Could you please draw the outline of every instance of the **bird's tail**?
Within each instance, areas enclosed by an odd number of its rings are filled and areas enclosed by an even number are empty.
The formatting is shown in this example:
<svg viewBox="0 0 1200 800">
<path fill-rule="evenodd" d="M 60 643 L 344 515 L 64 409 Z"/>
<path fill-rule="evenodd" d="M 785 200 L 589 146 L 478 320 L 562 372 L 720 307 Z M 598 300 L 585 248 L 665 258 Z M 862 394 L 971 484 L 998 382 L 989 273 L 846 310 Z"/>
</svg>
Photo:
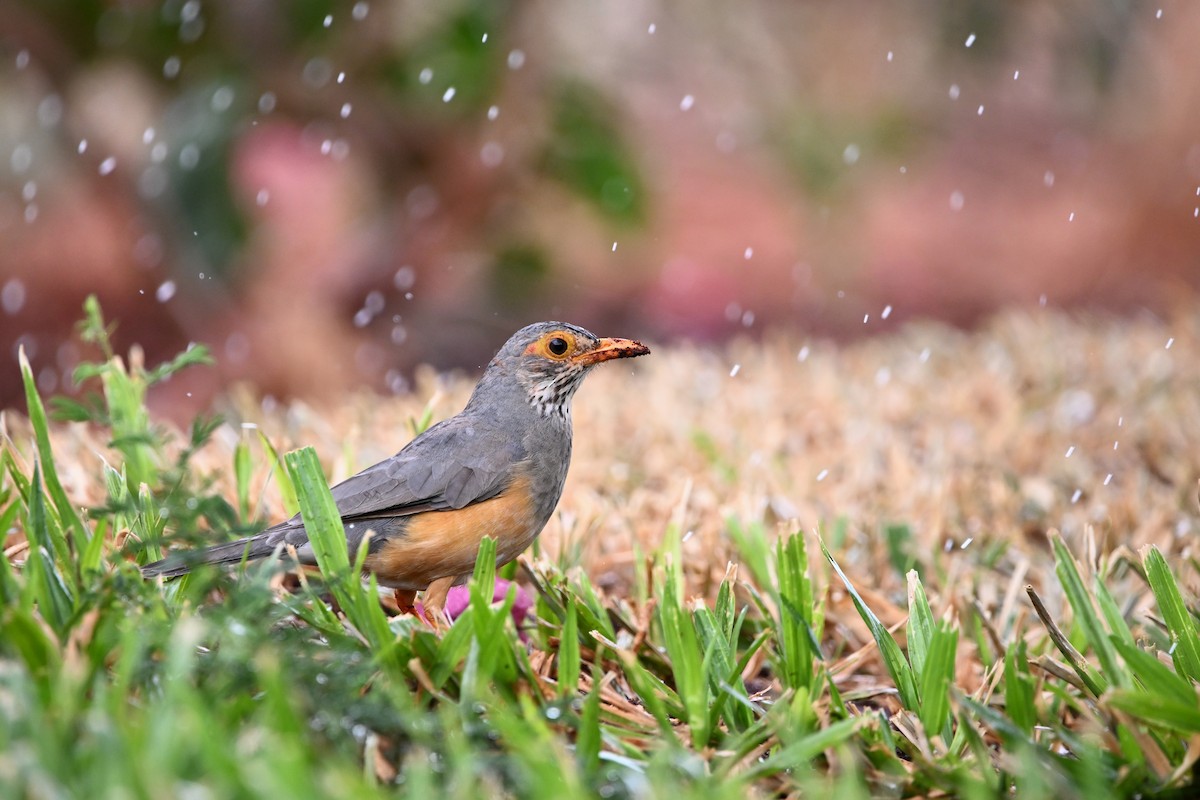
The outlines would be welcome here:
<svg viewBox="0 0 1200 800">
<path fill-rule="evenodd" d="M 269 531 L 254 536 L 192 552 L 176 555 L 145 565 L 141 569 L 144 578 L 162 577 L 167 578 L 178 577 L 188 573 L 197 566 L 209 564 L 228 564 L 240 562 L 244 559 L 253 560 L 265 557 L 271 554 L 277 543 L 268 540 L 276 538 Z"/>
</svg>

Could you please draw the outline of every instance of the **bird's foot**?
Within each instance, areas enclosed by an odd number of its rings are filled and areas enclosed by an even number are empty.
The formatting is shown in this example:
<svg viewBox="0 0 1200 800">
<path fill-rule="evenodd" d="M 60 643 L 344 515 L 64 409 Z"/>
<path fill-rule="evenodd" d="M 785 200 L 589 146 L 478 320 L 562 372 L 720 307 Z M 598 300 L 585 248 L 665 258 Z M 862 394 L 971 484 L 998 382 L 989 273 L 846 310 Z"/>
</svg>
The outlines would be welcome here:
<svg viewBox="0 0 1200 800">
<path fill-rule="evenodd" d="M 445 611 L 445 606 L 448 593 L 455 580 L 455 576 L 449 576 L 433 581 L 425 590 L 423 594 L 423 617 L 428 625 L 437 632 L 441 632 L 447 629 L 451 623 Z"/>
</svg>

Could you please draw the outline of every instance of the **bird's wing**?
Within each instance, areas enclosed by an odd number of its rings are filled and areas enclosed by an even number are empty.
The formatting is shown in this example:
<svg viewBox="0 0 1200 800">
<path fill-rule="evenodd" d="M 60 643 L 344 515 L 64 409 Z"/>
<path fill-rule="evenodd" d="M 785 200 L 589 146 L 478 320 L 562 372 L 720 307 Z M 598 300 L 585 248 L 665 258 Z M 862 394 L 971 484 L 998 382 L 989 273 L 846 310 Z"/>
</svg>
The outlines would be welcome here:
<svg viewBox="0 0 1200 800">
<path fill-rule="evenodd" d="M 512 481 L 513 467 L 525 459 L 524 447 L 509 434 L 465 417 L 455 417 L 433 426 L 394 456 L 368 468 L 333 487 L 332 494 L 343 520 L 403 516 L 430 510 L 457 509 L 496 496 Z"/>
</svg>

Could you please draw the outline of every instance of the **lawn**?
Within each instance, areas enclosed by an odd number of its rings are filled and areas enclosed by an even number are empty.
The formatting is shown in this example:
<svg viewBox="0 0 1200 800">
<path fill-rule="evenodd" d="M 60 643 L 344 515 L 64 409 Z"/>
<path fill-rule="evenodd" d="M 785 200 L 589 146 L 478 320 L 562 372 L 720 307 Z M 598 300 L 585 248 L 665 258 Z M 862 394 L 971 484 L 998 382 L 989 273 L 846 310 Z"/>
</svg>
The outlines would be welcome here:
<svg viewBox="0 0 1200 800">
<path fill-rule="evenodd" d="M 0 797 L 671 797 L 926 796 L 1072 798 L 1193 795 L 1200 747 L 1197 490 L 1200 473 L 1200 312 L 1183 307 L 1169 319 L 1092 317 L 1044 309 L 1006 312 L 972 332 L 919 323 L 845 345 L 780 333 L 715 349 L 657 346 L 650 357 L 597 370 L 575 399 L 575 456 L 565 496 L 533 550 L 497 574 L 484 551 L 456 622 L 441 635 L 411 616 L 392 616 L 389 602 L 349 564 L 324 486 L 397 451 L 416 432 L 462 408 L 475 376 L 420 372 L 411 396 L 351 396 L 338 408 L 261 404 L 250 386 L 231 391 L 219 411 L 181 431 L 149 416 L 145 396 L 177 370 L 207 370 L 203 347 L 162 366 L 113 352 L 94 305 L 80 333 L 95 355 L 79 376 L 94 393 L 75 403 L 40 398 L 27 367 L 5 378 L 25 381 L 28 408 L 3 412 L 0 476 Z M 175 582 L 143 581 L 136 566 L 178 549 L 254 531 L 300 509 L 321 545 L 322 569 L 292 574 L 276 563 L 200 571 Z M 522 620 L 513 603 L 533 604 Z"/>
</svg>

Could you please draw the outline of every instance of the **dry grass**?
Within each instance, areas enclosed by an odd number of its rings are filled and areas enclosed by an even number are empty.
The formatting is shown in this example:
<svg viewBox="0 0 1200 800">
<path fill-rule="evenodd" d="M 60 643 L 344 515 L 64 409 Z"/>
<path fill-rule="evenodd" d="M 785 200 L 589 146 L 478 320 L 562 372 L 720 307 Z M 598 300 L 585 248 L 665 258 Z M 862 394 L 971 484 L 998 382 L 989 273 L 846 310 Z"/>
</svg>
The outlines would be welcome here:
<svg viewBox="0 0 1200 800">
<path fill-rule="evenodd" d="M 1138 549 L 1153 543 L 1172 561 L 1196 563 L 1197 481 L 1200 476 L 1200 315 L 1193 311 L 1163 320 L 1095 318 L 1042 311 L 1006 313 L 973 333 L 924 324 L 847 345 L 777 336 L 737 342 L 720 351 L 685 347 L 656 347 L 652 357 L 597 370 L 575 399 L 575 457 L 563 500 L 540 541 L 540 557 L 565 568 L 580 567 L 631 619 L 646 619 L 644 553 L 662 552 L 664 539 L 680 535 L 687 592 L 711 600 L 736 553 L 729 526 L 760 523 L 784 531 L 820 532 L 873 611 L 890 627 L 905 622 L 908 612 L 905 570 L 917 565 L 935 615 L 958 619 L 966 630 L 957 650 L 957 686 L 969 694 L 999 679 L 989 664 L 1016 636 L 1037 645 L 1047 636 L 1024 591 L 1028 583 L 1042 596 L 1053 618 L 1071 618 L 1056 579 L 1048 533 L 1056 528 L 1090 574 L 1103 562 L 1128 618 L 1144 620 L 1154 601 L 1139 575 Z M 438 376 L 426 370 L 411 397 L 354 397 L 338 408 L 265 408 L 243 390 L 229 399 L 228 418 L 258 425 L 280 451 L 313 444 L 336 481 L 398 450 L 412 435 L 411 423 L 431 401 L 435 418 L 449 416 L 463 405 L 473 382 L 466 376 Z M 860 700 L 895 710 L 889 679 L 869 632 L 840 584 L 831 585 L 813 535 L 808 540 L 819 592 L 827 592 L 824 643 L 836 684 Z M 90 428 L 74 425 L 57 429 L 55 449 L 66 490 L 83 505 L 104 499 L 98 466 L 104 447 Z M 233 422 L 222 429 L 197 460 L 233 498 L 233 446 L 244 434 Z M 283 513 L 264 459 L 255 458 L 254 497 L 272 521 Z M 653 719 L 624 692 L 603 690 L 604 710 L 653 729 Z M 1180 570 L 1185 594 L 1194 603 L 1200 569 Z M 9 418 L 10 436 L 27 442 L 24 425 Z M 535 653 L 534 669 L 550 668 L 549 654 Z M 9 539 L 8 555 L 20 559 L 21 541 Z M 1053 660 L 1042 657 L 1037 666 L 1053 671 Z"/>
<path fill-rule="evenodd" d="M 710 597 L 734 558 L 726 521 L 760 521 L 784 531 L 818 532 L 844 519 L 845 537 L 835 548 L 850 576 L 871 593 L 903 606 L 905 576 L 890 565 L 884 527 L 895 523 L 911 527 L 911 555 L 938 568 L 922 577 L 938 608 L 977 601 L 986 609 L 998 608 L 1027 582 L 1040 588 L 1054 567 L 1045 533 L 1057 528 L 1075 552 L 1084 553 L 1085 531 L 1093 530 L 1092 560 L 1157 544 L 1169 558 L 1196 559 L 1197 482 L 1200 477 L 1200 314 L 1133 320 L 1014 310 L 969 333 L 929 323 L 849 344 L 779 335 L 735 342 L 720 351 L 684 346 L 656 347 L 651 357 L 598 369 L 574 401 L 575 453 L 564 497 L 540 541 L 542 552 L 558 559 L 565 549 L 607 592 L 626 594 L 639 567 L 634 554 L 655 551 L 672 524 L 682 533 L 688 592 Z M 414 394 L 393 398 L 357 395 L 336 408 L 256 403 L 248 386 L 234 393 L 222 410 L 229 422 L 196 461 L 233 498 L 232 460 L 240 422 L 261 427 L 280 452 L 308 444 L 315 446 L 334 482 L 393 453 L 412 438 L 412 423 L 431 402 L 435 420 L 457 413 L 472 390 L 473 376 L 419 371 Z M 59 429 L 55 444 L 67 491 L 83 505 L 100 505 L 105 497 L 98 468 L 106 447 L 86 426 L 76 424 Z M 261 512 L 276 521 L 283 512 L 265 464 L 254 477 Z M 834 596 L 852 629 L 857 615 L 840 594 Z"/>
</svg>

